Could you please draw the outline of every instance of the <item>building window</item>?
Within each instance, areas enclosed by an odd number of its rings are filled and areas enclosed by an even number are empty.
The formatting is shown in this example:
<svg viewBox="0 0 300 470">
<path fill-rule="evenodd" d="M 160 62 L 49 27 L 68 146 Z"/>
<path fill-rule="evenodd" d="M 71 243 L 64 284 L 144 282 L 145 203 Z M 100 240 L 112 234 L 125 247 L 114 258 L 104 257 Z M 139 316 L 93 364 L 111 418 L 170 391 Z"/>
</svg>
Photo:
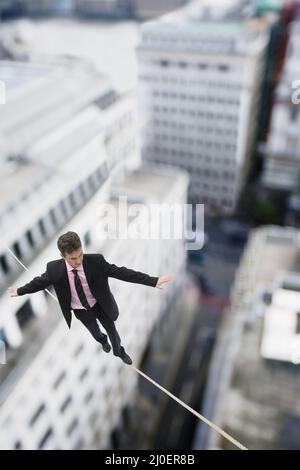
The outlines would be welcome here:
<svg viewBox="0 0 300 470">
<path fill-rule="evenodd" d="M 296 327 L 296 334 L 300 334 L 300 313 L 298 312 L 297 312 Z"/>
<path fill-rule="evenodd" d="M 89 372 L 88 368 L 85 368 L 81 373 L 79 377 L 79 379 L 81 382 L 85 379 Z"/>
<path fill-rule="evenodd" d="M 85 189 L 83 184 L 82 182 L 79 186 L 79 188 L 80 194 L 83 200 L 85 200 L 86 196 Z"/>
<path fill-rule="evenodd" d="M 67 435 L 70 436 L 76 428 L 78 425 L 78 419 L 76 418 L 75 417 L 69 426 L 68 425 L 67 431 Z"/>
<path fill-rule="evenodd" d="M 58 389 L 58 388 L 63 381 L 66 377 L 66 373 L 65 371 L 61 373 L 56 380 L 53 385 L 53 389 Z"/>
<path fill-rule="evenodd" d="M 87 404 L 91 401 L 94 395 L 94 393 L 91 389 L 91 391 L 89 391 L 86 395 L 84 399 L 84 402 Z"/>
<path fill-rule="evenodd" d="M 49 213 L 50 215 L 51 220 L 55 226 L 56 224 L 57 226 L 57 220 L 54 209 L 51 209 Z"/>
<path fill-rule="evenodd" d="M 23 307 L 19 308 L 16 314 L 16 317 L 18 321 L 20 328 L 24 328 L 29 321 L 34 317 L 34 315 L 31 304 L 29 300 L 28 300 L 21 306 Z"/>
<path fill-rule="evenodd" d="M 62 199 L 59 204 L 62 214 L 66 217 L 67 217 L 67 212 L 66 208 L 65 203 Z"/>
<path fill-rule="evenodd" d="M 84 236 L 84 243 L 87 248 L 91 243 L 90 232 L 86 232 Z"/>
<path fill-rule="evenodd" d="M 16 441 L 14 445 L 14 449 L 18 450 L 22 449 L 22 444 L 20 440 Z"/>
<path fill-rule="evenodd" d="M 50 426 L 40 441 L 37 448 L 42 449 L 43 447 L 49 439 L 53 434 L 53 430 Z"/>
<path fill-rule="evenodd" d="M 218 66 L 218 68 L 219 70 L 224 72 L 229 70 L 229 66 L 225 64 L 222 64 Z"/>
<path fill-rule="evenodd" d="M 74 195 L 72 192 L 69 196 L 69 200 L 72 207 L 74 209 L 76 208 L 76 204 L 75 200 Z"/>
<path fill-rule="evenodd" d="M 101 182 L 103 179 L 102 168 L 100 168 L 102 167 L 98 168 L 96 172 L 96 176 L 99 182 Z"/>
<path fill-rule="evenodd" d="M 296 122 L 298 113 L 298 108 L 296 106 L 292 106 L 290 110 L 290 121 L 295 122 Z"/>
<path fill-rule="evenodd" d="M 164 67 L 168 67 L 170 64 L 168 60 L 161 60 L 160 63 L 161 66 Z"/>
<path fill-rule="evenodd" d="M 12 246 L 13 250 L 12 250 L 18 258 L 22 259 L 22 253 L 20 249 L 20 246 L 18 242 L 15 242 Z"/>
<path fill-rule="evenodd" d="M 94 426 L 96 422 L 99 417 L 99 413 L 98 411 L 94 411 L 90 416 L 88 420 L 90 425 L 91 426 L 93 427 Z"/>
<path fill-rule="evenodd" d="M 77 358 L 82 352 L 84 348 L 84 345 L 82 344 L 80 344 L 76 349 L 74 353 L 74 358 Z"/>
<path fill-rule="evenodd" d="M 38 222 L 39 228 L 42 235 L 44 236 L 46 235 L 46 231 L 45 227 L 44 222 L 41 218 Z"/>
<path fill-rule="evenodd" d="M 88 178 L 88 185 L 93 191 L 95 188 L 95 183 L 93 177 L 93 175 L 90 175 Z"/>
<path fill-rule="evenodd" d="M 70 394 L 64 401 L 60 408 L 60 413 L 63 414 L 69 406 L 71 404 L 72 400 L 72 398 Z"/>
<path fill-rule="evenodd" d="M 74 445 L 74 450 L 78 450 L 82 449 L 84 445 L 84 441 L 83 438 L 79 438 L 76 442 L 75 447 Z"/>
<path fill-rule="evenodd" d="M 41 404 L 37 409 L 36 411 L 30 420 L 30 424 L 29 422 L 30 427 L 32 427 L 45 410 L 46 409 L 45 404 Z"/>
<path fill-rule="evenodd" d="M 34 242 L 31 231 L 29 229 L 26 233 L 26 237 L 29 244 L 33 249 L 34 246 Z"/>
<path fill-rule="evenodd" d="M 116 429 L 112 431 L 111 436 L 111 444 L 113 449 L 117 449 L 119 448 L 121 439 L 120 432 L 120 431 Z"/>
</svg>

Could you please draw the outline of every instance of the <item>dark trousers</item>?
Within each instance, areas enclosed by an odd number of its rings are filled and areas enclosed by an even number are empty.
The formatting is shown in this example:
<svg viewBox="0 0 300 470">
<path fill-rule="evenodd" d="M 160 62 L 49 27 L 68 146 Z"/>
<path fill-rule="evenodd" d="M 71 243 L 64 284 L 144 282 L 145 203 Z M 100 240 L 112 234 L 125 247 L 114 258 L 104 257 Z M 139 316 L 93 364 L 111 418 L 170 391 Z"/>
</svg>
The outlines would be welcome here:
<svg viewBox="0 0 300 470">
<path fill-rule="evenodd" d="M 97 319 L 105 329 L 109 337 L 112 347 L 114 355 L 119 356 L 124 352 L 124 348 L 121 345 L 121 340 L 115 326 L 114 321 L 109 318 L 101 307 L 98 302 L 89 310 L 81 309 L 73 309 L 76 318 L 80 320 L 83 324 L 90 332 L 97 342 L 102 343 L 106 343 L 107 339 L 107 335 L 102 332 L 98 324 Z"/>
</svg>

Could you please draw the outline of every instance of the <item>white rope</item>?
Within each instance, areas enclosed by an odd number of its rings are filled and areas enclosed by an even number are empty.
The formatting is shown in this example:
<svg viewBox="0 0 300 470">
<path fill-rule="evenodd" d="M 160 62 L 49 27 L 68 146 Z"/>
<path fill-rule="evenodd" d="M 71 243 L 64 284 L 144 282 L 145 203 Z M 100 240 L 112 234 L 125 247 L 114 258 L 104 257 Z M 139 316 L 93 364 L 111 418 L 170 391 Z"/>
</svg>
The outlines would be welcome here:
<svg viewBox="0 0 300 470">
<path fill-rule="evenodd" d="M 224 437 L 224 438 L 228 440 L 241 450 L 249 450 L 238 441 L 231 436 L 212 422 L 196 411 L 188 405 L 167 390 L 141 371 L 134 366 L 132 366 L 133 369 L 147 380 L 174 400 L 186 409 L 193 414 L 199 419 L 209 426 Z"/>
<path fill-rule="evenodd" d="M 181 400 L 167 390 L 152 379 L 144 373 L 132 365 L 131 367 L 139 374 L 142 376 L 156 387 L 162 391 L 175 401 L 210 427 L 241 450 L 249 450 L 245 446 L 231 436 L 215 424 L 186 404 Z M 31 272 L 16 256 L 10 249 L 7 245 L 6 248 L 14 258 L 26 271 Z M 44 289 L 57 303 L 58 301 L 57 297 L 52 294 L 48 289 Z"/>
</svg>

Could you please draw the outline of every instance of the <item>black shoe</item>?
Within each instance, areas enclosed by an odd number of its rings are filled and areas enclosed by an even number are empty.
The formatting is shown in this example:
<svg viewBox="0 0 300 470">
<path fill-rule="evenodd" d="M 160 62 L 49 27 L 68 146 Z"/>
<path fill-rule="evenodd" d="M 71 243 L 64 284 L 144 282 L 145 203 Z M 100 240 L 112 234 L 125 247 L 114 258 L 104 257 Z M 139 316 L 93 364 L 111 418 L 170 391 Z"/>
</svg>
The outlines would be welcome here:
<svg viewBox="0 0 300 470">
<path fill-rule="evenodd" d="M 128 354 L 125 351 L 119 356 L 125 364 L 130 365 L 132 364 L 132 360 Z"/>
<path fill-rule="evenodd" d="M 111 347 L 109 343 L 108 344 L 108 340 L 106 343 L 101 343 L 102 345 L 103 350 L 107 353 L 109 353 L 111 349 Z"/>
</svg>

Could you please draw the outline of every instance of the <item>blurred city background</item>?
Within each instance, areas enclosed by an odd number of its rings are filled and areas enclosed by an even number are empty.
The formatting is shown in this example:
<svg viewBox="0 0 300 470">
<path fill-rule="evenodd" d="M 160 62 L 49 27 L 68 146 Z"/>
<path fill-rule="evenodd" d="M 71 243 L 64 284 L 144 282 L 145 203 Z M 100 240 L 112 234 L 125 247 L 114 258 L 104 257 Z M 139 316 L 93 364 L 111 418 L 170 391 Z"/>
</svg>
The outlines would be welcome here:
<svg viewBox="0 0 300 470">
<path fill-rule="evenodd" d="M 111 279 L 110 284 L 121 311 L 117 326 L 127 350 L 136 366 L 186 403 L 251 449 L 300 449 L 300 25 L 300 4 L 294 0 L 0 0 L 0 416 L 0 449 L 234 449 L 233 445 L 113 356 L 105 353 L 75 318 L 69 332 L 56 302 L 44 291 L 11 299 L 6 291 L 9 286 L 20 286 L 45 271 L 46 262 L 60 257 L 55 243 L 59 235 L 71 229 L 81 236 L 85 253 L 103 253 L 110 262 L 158 276 L 169 273 L 175 277 L 162 291 Z M 106 202 L 118 207 L 119 196 L 126 196 L 131 204 L 205 204 L 204 248 L 188 252 L 184 240 L 99 240 L 99 206 Z M 24 270 L 7 249 L 8 247 L 31 271 Z M 138 215 L 127 220 L 131 228 L 140 223 Z"/>
</svg>

